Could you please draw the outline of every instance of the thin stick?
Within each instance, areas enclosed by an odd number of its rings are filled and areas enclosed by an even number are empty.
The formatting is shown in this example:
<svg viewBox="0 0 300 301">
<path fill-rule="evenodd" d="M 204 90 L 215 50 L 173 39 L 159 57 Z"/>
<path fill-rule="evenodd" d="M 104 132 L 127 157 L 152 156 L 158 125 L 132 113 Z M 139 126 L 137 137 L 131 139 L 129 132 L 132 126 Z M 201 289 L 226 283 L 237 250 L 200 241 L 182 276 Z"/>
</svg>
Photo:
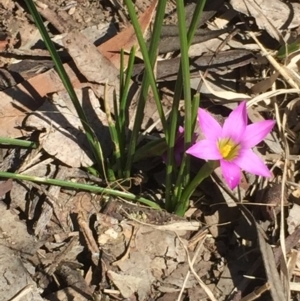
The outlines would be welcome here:
<svg viewBox="0 0 300 301">
<path fill-rule="evenodd" d="M 8 300 L 9 301 L 18 301 L 26 295 L 31 292 L 33 288 L 33 284 L 29 284 L 27 285 L 16 294 L 15 296 Z"/>
<path fill-rule="evenodd" d="M 190 275 L 192 273 L 197 280 L 199 284 L 203 289 L 211 300 L 213 301 L 217 301 L 217 300 L 214 296 L 209 287 L 203 282 L 194 269 L 193 266 L 198 255 L 200 251 L 201 250 L 205 239 L 204 238 L 200 244 L 198 245 L 192 260 L 190 259 L 189 252 L 187 248 L 184 244 L 180 237 L 176 234 L 178 238 L 186 252 L 190 271 L 188 271 L 185 278 L 179 295 L 177 299 L 177 301 L 180 301 L 183 294 L 184 289 Z"/>
</svg>

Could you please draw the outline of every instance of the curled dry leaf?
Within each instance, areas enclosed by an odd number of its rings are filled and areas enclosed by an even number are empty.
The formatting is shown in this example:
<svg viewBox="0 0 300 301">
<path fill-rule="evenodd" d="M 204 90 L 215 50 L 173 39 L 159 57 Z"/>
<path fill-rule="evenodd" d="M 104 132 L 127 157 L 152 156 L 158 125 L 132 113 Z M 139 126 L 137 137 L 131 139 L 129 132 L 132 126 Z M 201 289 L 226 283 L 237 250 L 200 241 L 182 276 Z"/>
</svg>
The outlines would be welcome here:
<svg viewBox="0 0 300 301">
<path fill-rule="evenodd" d="M 201 74 L 201 77 L 205 86 L 206 86 L 208 91 L 213 95 L 221 99 L 232 100 L 244 100 L 252 98 L 248 95 L 241 93 L 234 92 L 230 91 L 223 91 L 221 92 L 213 90 L 210 85 Z"/>
<path fill-rule="evenodd" d="M 281 38 L 278 28 L 279 29 L 283 27 L 288 28 L 292 28 L 296 27 L 300 25 L 300 4 L 296 3 L 289 3 L 289 5 L 281 1 L 277 0 L 272 0 L 271 6 L 269 1 L 259 0 L 255 1 L 249 0 L 231 0 L 230 2 L 233 8 L 238 11 L 248 16 L 254 17 L 259 28 L 264 29 L 275 39 L 280 40 Z"/>
</svg>

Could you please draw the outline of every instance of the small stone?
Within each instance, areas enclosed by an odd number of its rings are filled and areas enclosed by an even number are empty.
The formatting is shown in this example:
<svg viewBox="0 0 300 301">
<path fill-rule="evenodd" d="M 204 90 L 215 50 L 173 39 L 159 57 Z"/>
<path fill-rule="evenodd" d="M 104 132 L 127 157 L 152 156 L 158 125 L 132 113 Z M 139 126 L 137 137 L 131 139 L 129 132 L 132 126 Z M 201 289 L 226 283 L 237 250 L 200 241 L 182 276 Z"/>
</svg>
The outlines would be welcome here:
<svg viewBox="0 0 300 301">
<path fill-rule="evenodd" d="M 69 15 L 73 15 L 75 13 L 76 7 L 74 6 L 70 8 L 68 12 Z"/>
<path fill-rule="evenodd" d="M 89 23 L 92 19 L 92 17 L 90 16 L 84 16 L 84 18 L 83 18 L 85 23 Z"/>
</svg>

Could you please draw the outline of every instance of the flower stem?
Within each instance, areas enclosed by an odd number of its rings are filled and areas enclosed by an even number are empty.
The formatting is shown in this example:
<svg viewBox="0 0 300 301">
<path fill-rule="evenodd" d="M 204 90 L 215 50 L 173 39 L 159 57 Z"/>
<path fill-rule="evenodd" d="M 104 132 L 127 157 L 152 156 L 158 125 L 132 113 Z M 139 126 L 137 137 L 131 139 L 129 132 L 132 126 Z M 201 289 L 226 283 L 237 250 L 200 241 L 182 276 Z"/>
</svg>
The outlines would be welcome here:
<svg viewBox="0 0 300 301">
<path fill-rule="evenodd" d="M 181 201 L 175 211 L 176 215 L 183 216 L 189 204 L 189 200 L 192 194 L 200 183 L 205 179 L 210 176 L 219 163 L 218 161 L 207 161 L 201 168 L 197 174 L 193 179 L 186 187 L 182 193 L 181 197 Z"/>
</svg>

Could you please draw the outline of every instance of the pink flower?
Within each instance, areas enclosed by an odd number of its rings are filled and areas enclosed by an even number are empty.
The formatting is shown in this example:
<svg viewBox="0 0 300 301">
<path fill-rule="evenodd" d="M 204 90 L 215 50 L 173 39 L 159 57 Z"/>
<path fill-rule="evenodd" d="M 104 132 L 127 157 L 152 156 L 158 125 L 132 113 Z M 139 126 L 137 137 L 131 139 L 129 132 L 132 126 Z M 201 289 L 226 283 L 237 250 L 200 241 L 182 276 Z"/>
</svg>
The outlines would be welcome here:
<svg viewBox="0 0 300 301">
<path fill-rule="evenodd" d="M 181 126 L 179 126 L 178 131 L 176 137 L 174 148 L 174 153 L 176 166 L 178 166 L 180 165 L 182 160 L 182 156 L 184 152 L 184 128 Z M 165 152 L 162 156 L 163 161 L 166 163 L 167 159 L 167 152 Z M 196 142 L 197 136 L 196 134 L 193 134 L 192 140 L 192 144 L 194 144 Z"/>
<path fill-rule="evenodd" d="M 198 119 L 199 125 L 206 139 L 199 141 L 188 149 L 187 153 L 201 159 L 208 160 L 219 160 L 223 176 L 229 187 L 233 189 L 238 185 L 241 179 L 241 169 L 253 174 L 266 177 L 271 177 L 270 171 L 260 158 L 250 149 L 261 142 L 272 129 L 275 123 L 274 121 L 268 120 L 247 125 L 247 119 L 246 102 L 244 101 L 235 109 L 231 113 L 224 123 L 223 127 L 206 111 L 202 109 L 198 109 Z"/>
</svg>

